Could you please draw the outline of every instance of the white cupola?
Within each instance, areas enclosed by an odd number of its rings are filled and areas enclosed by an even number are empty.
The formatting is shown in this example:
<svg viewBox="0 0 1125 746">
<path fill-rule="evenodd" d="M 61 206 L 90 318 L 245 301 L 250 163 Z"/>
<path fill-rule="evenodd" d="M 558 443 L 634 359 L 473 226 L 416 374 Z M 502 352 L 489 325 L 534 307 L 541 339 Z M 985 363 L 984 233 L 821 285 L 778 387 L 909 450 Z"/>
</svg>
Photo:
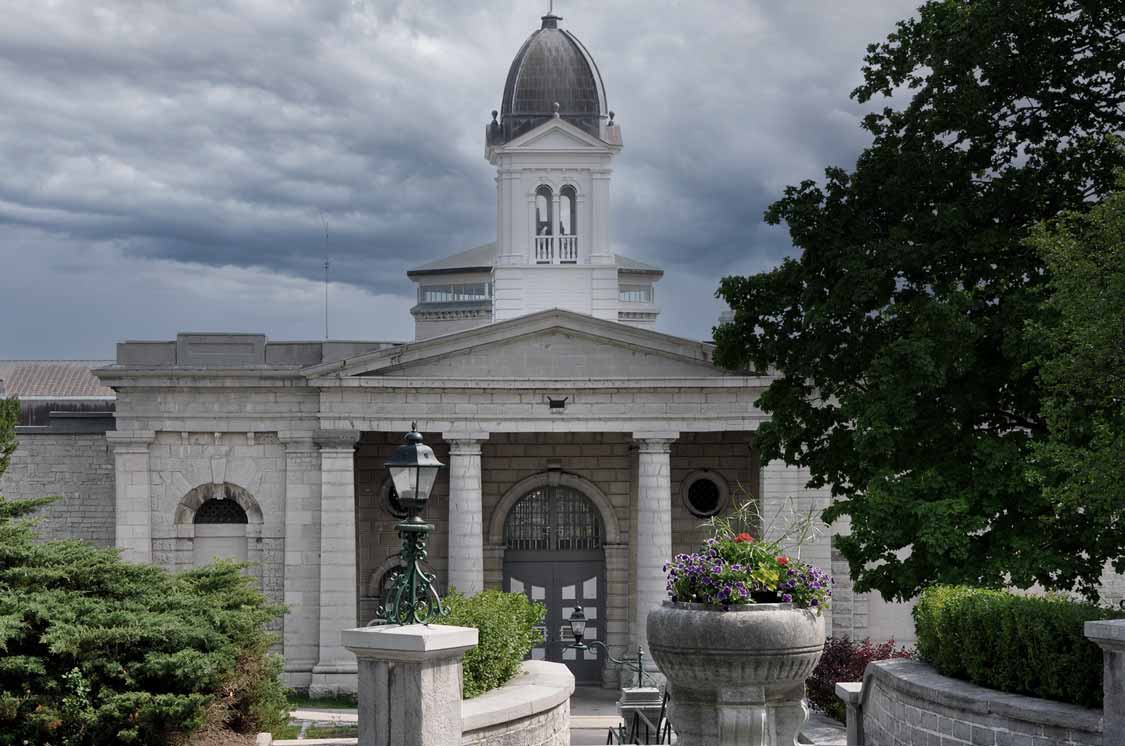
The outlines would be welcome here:
<svg viewBox="0 0 1125 746">
<path fill-rule="evenodd" d="M 526 40 L 510 66 L 500 109 L 486 128 L 486 157 L 497 169 L 497 252 L 493 314 L 496 321 L 556 306 L 618 321 L 618 278 L 610 238 L 610 183 L 613 159 L 622 147 L 621 132 L 608 109 L 602 76 L 588 51 L 572 33 L 559 27 L 560 16 L 544 15 L 541 27 Z"/>
</svg>

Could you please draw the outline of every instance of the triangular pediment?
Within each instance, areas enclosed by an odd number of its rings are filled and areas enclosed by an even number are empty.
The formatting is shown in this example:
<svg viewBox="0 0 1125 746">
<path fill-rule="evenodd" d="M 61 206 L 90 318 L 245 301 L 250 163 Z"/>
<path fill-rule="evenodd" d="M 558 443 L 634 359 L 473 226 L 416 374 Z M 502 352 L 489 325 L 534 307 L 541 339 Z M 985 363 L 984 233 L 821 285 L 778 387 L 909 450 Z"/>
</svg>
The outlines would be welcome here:
<svg viewBox="0 0 1125 746">
<path fill-rule="evenodd" d="M 549 121 L 502 146 L 503 150 L 537 151 L 606 150 L 610 145 L 560 118 Z"/>
<path fill-rule="evenodd" d="M 711 363 L 712 345 L 562 310 L 554 309 L 482 327 L 365 354 L 339 363 L 311 367 L 304 372 L 311 378 L 367 376 L 466 379 L 652 379 L 714 377 L 728 374 Z"/>
</svg>

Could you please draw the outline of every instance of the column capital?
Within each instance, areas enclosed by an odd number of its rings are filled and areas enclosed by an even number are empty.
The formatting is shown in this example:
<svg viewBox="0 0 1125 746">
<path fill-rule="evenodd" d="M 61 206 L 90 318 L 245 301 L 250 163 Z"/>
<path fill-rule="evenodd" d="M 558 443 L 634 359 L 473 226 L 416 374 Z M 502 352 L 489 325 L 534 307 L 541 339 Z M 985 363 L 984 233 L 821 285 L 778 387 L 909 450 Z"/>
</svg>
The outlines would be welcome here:
<svg viewBox="0 0 1125 746">
<path fill-rule="evenodd" d="M 317 429 L 313 435 L 313 439 L 318 446 L 323 450 L 350 450 L 354 448 L 361 435 L 360 431 L 346 430 L 329 430 Z"/>
<path fill-rule="evenodd" d="M 634 432 L 633 436 L 638 452 L 651 453 L 666 453 L 670 452 L 671 444 L 679 438 L 679 433 Z"/>
<path fill-rule="evenodd" d="M 112 430 L 105 433 L 106 441 L 115 452 L 147 452 L 148 448 L 155 439 L 156 431 L 120 431 Z"/>
<path fill-rule="evenodd" d="M 316 451 L 318 446 L 315 437 L 315 431 L 309 430 L 307 431 L 278 431 L 277 436 L 279 441 L 287 452 Z"/>
<path fill-rule="evenodd" d="M 468 455 L 480 455 L 482 442 L 488 439 L 490 433 L 442 433 L 442 439 L 449 444 L 451 454 Z"/>
</svg>

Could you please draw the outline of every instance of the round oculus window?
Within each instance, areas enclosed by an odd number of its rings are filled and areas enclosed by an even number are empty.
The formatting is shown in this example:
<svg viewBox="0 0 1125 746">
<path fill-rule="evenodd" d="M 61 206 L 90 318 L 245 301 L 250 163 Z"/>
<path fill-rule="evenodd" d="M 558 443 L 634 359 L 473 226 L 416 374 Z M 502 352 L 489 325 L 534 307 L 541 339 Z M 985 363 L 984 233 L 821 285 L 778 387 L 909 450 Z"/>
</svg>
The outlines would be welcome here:
<svg viewBox="0 0 1125 746">
<path fill-rule="evenodd" d="M 385 480 L 382 488 L 384 508 L 388 512 L 393 516 L 401 519 L 409 516 L 409 511 L 404 507 L 399 499 L 397 492 L 392 479 L 388 476 Z"/>
<path fill-rule="evenodd" d="M 719 514 L 725 506 L 727 501 L 727 492 L 726 485 L 718 475 L 706 472 L 691 475 L 686 479 L 683 493 L 683 499 L 685 506 L 692 515 L 702 518 L 708 518 Z"/>
</svg>

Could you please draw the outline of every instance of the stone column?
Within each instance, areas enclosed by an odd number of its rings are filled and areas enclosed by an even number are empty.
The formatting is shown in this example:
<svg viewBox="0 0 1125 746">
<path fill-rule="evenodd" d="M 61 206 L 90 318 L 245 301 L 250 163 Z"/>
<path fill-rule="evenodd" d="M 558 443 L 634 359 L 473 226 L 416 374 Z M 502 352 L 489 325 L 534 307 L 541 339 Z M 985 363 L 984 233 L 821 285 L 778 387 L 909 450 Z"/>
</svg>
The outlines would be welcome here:
<svg viewBox="0 0 1125 746">
<path fill-rule="evenodd" d="M 319 604 L 319 642 L 318 661 L 313 670 L 310 693 L 319 695 L 356 691 L 356 669 L 355 657 L 343 647 L 340 636 L 342 631 L 357 625 L 356 512 L 354 462 L 355 446 L 360 433 L 352 431 L 317 431 L 316 442 L 320 446 L 321 506 Z"/>
<path fill-rule="evenodd" d="M 278 433 L 285 450 L 284 555 L 284 602 L 288 609 L 283 624 L 284 677 L 286 685 L 294 688 L 307 689 L 311 683 L 313 667 L 319 662 L 319 635 L 321 520 L 321 478 L 319 449 L 310 433 Z"/>
<path fill-rule="evenodd" d="M 105 434 L 109 445 L 113 448 L 115 463 L 115 546 L 123 550 L 121 555 L 124 560 L 137 563 L 150 563 L 152 559 L 152 514 L 150 490 L 149 448 L 155 437 L 155 431 L 110 431 Z"/>
<path fill-rule="evenodd" d="M 1125 746 L 1125 620 L 1086 621 L 1084 629 L 1085 636 L 1102 648 L 1104 660 L 1103 689 L 1103 746 Z"/>
<path fill-rule="evenodd" d="M 343 630 L 342 642 L 359 660 L 359 746 L 460 746 L 462 736 L 461 687 L 463 654 L 478 644 L 478 629 L 438 625 L 389 625 Z"/>
<path fill-rule="evenodd" d="M 636 565 L 633 604 L 634 613 L 633 636 L 634 642 L 648 652 L 646 627 L 648 611 L 658 608 L 667 597 L 664 564 L 671 559 L 672 547 L 671 514 L 670 447 L 676 436 L 653 437 L 636 435 L 638 460 L 637 495 L 634 517 L 634 544 L 636 548 Z"/>
<path fill-rule="evenodd" d="M 447 587 L 455 588 L 466 596 L 474 595 L 484 589 L 483 531 L 481 473 L 481 441 L 485 436 L 473 438 L 444 438 L 450 443 L 448 566 Z"/>
</svg>

